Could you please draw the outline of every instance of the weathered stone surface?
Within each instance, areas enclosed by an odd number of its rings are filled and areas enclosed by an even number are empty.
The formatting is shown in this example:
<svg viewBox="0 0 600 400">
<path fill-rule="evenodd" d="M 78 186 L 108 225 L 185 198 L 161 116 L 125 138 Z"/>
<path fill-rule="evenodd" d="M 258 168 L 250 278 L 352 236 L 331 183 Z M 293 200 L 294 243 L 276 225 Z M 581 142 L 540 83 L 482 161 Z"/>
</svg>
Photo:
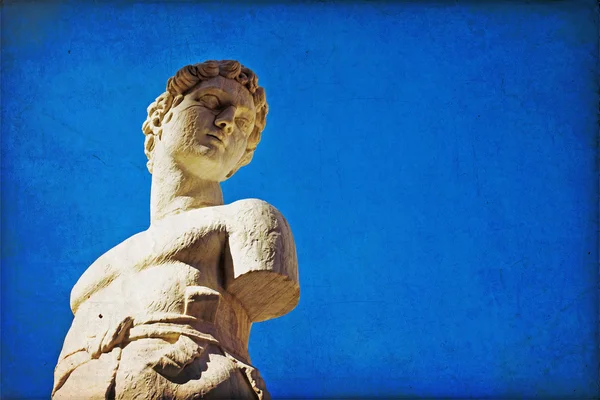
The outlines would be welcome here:
<svg viewBox="0 0 600 400">
<path fill-rule="evenodd" d="M 252 366 L 248 352 L 248 340 L 252 323 L 278 317 L 292 310 L 299 301 L 297 261 L 292 233 L 284 217 L 272 206 L 259 199 L 245 199 L 224 206 L 220 183 L 250 161 L 266 122 L 267 106 L 265 96 L 253 72 L 234 61 L 210 61 L 181 69 L 167 84 L 167 89 L 148 109 L 148 118 L 143 126 L 149 170 L 152 174 L 151 225 L 147 230 L 131 237 L 103 254 L 83 274 L 72 290 L 71 303 L 74 319 L 66 338 L 55 371 L 53 399 L 124 399 L 269 398 L 259 372 Z"/>
</svg>

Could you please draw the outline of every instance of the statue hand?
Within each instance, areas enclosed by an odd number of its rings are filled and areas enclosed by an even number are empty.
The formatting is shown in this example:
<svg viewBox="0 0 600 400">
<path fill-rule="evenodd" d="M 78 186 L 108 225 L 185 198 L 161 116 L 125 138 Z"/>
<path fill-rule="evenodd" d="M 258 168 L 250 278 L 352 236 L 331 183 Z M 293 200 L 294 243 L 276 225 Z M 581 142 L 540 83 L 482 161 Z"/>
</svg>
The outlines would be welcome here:
<svg viewBox="0 0 600 400">
<path fill-rule="evenodd" d="M 177 341 L 173 344 L 167 346 L 166 350 L 157 354 L 158 360 L 148 363 L 152 368 L 164 376 L 173 378 L 177 376 L 185 367 L 193 362 L 196 358 L 200 357 L 204 349 L 194 341 L 185 335 L 180 335 Z"/>
<path fill-rule="evenodd" d="M 93 359 L 97 359 L 103 353 L 107 353 L 122 342 L 129 330 L 133 324 L 133 317 L 124 317 L 118 324 L 110 325 L 102 334 L 95 336 L 89 338 L 86 347 L 87 351 Z"/>
</svg>

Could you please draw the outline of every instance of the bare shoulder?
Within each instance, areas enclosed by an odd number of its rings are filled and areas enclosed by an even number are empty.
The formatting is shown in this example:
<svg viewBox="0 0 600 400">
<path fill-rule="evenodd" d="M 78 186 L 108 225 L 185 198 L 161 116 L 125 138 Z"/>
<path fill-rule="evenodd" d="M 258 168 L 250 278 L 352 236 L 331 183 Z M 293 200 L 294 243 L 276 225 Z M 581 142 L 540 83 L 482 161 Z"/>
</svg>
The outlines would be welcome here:
<svg viewBox="0 0 600 400">
<path fill-rule="evenodd" d="M 291 256 L 290 252 L 295 254 L 295 245 L 291 230 L 287 221 L 283 216 L 280 211 L 270 204 L 262 200 L 256 199 L 244 199 L 230 204 L 228 212 L 230 216 L 227 221 L 227 230 L 231 238 L 236 241 L 235 246 L 242 246 L 249 250 L 253 248 L 259 249 L 264 254 L 276 253 L 273 256 Z"/>
<path fill-rule="evenodd" d="M 272 205 L 262 200 L 256 199 L 245 199 L 234 202 L 227 206 L 230 217 L 228 224 L 229 229 L 234 231 L 238 228 L 248 230 L 254 234 L 278 232 L 281 234 L 290 236 L 290 240 L 293 240 L 288 222 L 279 210 Z"/>
<path fill-rule="evenodd" d="M 260 321 L 283 315 L 295 307 L 299 298 L 297 255 L 293 236 L 287 221 L 275 207 L 264 201 L 256 199 L 246 199 L 229 204 L 227 228 L 229 236 L 228 244 L 232 265 L 227 270 L 227 289 L 241 300 L 253 321 Z"/>
<path fill-rule="evenodd" d="M 230 212 L 235 212 L 239 215 L 243 215 L 266 216 L 276 215 L 281 216 L 281 213 L 272 205 L 263 200 L 253 198 L 249 199 L 244 199 L 236 201 L 224 207 L 230 208 Z"/>
</svg>

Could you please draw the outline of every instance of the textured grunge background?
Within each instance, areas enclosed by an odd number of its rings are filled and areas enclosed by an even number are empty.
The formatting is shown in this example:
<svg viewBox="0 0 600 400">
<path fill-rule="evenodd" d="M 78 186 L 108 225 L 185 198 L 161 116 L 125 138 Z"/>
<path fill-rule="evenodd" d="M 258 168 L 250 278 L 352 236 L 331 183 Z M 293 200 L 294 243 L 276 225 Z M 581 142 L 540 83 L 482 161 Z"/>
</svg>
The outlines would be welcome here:
<svg viewBox="0 0 600 400">
<path fill-rule="evenodd" d="M 571 398 L 599 396 L 598 317 L 598 178 L 596 165 L 598 121 L 598 7 L 595 1 L 574 1 L 316 2 L 295 5 L 185 2 L 4 2 L 2 9 L 2 276 L 2 398 L 49 398 L 54 366 L 72 317 L 69 308 L 69 291 L 86 267 L 105 251 L 148 225 L 150 175 L 146 172 L 141 127 L 148 104 L 163 91 L 167 79 L 181 66 L 210 59 L 238 59 L 258 73 L 272 109 L 254 161 L 223 185 L 227 202 L 249 197 L 262 198 L 280 209 L 293 227 L 298 250 L 302 290 L 300 305 L 286 317 L 254 325 L 250 352 L 274 397 L 331 397 L 442 396 Z"/>
</svg>

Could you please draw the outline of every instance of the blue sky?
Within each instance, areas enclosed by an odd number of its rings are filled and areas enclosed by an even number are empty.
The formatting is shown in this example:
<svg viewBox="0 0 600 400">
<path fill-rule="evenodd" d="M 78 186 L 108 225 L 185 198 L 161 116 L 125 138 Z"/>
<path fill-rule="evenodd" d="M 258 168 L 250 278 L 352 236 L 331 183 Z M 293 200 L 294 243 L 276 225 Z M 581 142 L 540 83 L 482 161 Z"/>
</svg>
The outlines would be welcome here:
<svg viewBox="0 0 600 400">
<path fill-rule="evenodd" d="M 273 397 L 410 396 L 589 396 L 598 395 L 598 184 L 596 158 L 598 122 L 598 16 L 595 1 L 551 2 L 382 2 L 228 5 L 195 2 L 134 4 L 79 2 L 23 4 L 7 1 L 2 9 L 2 398 L 48 398 L 57 357 L 70 324 L 69 292 L 81 273 L 103 252 L 148 226 L 150 177 L 146 169 L 141 128 L 147 107 L 164 89 L 167 79 L 184 65 L 211 59 L 237 59 L 255 71 L 266 91 L 271 113 L 253 162 L 223 184 L 225 202 L 254 197 L 273 203 L 287 218 L 296 239 L 301 281 L 301 304 L 287 316 L 253 326 L 249 350 Z"/>
</svg>

